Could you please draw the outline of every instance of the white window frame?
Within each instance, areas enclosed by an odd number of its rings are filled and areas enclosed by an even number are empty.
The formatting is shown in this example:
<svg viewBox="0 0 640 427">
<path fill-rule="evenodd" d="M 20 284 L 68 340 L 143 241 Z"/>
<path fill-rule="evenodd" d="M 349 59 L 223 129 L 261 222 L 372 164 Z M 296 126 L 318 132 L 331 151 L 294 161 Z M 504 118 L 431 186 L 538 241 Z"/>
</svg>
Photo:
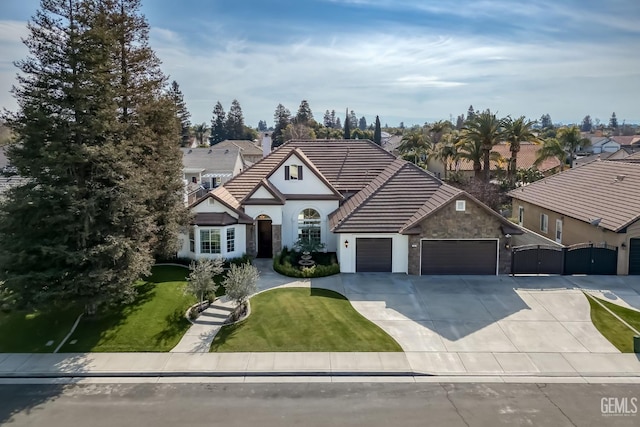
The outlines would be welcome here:
<svg viewBox="0 0 640 427">
<path fill-rule="evenodd" d="M 297 219 L 297 224 L 298 228 L 297 235 L 298 239 L 302 239 L 303 237 L 304 230 L 308 230 L 309 237 L 311 237 L 311 233 L 315 234 L 317 231 L 317 242 L 322 244 L 322 217 L 321 213 L 317 210 L 312 208 L 305 208 L 299 212 Z M 312 211 L 318 214 L 318 218 L 305 218 L 305 211 Z"/>
<path fill-rule="evenodd" d="M 541 232 L 546 233 L 548 233 L 548 215 L 543 213 L 542 213 L 540 217 L 540 228 Z"/>
<path fill-rule="evenodd" d="M 226 252 L 228 253 L 235 252 L 235 237 L 236 239 L 235 227 L 231 227 L 226 229 Z"/>
<path fill-rule="evenodd" d="M 221 254 L 222 249 L 221 244 L 221 236 L 220 229 L 200 229 L 200 253 L 205 254 Z M 216 240 L 212 237 L 217 235 L 217 252 L 215 249 L 214 244 Z M 204 245 L 209 244 L 208 250 L 205 250 Z"/>
<path fill-rule="evenodd" d="M 464 200 L 456 200 L 456 206 L 455 204 L 456 211 L 461 212 L 467 211 L 466 210 L 466 201 Z"/>
<path fill-rule="evenodd" d="M 561 244 L 562 243 L 563 227 L 563 223 L 562 219 L 556 219 L 556 229 L 555 240 L 556 242 Z"/>
<path fill-rule="evenodd" d="M 299 180 L 298 167 L 299 166 L 295 164 L 291 164 L 290 166 L 289 164 L 289 179 L 292 180 Z"/>
</svg>

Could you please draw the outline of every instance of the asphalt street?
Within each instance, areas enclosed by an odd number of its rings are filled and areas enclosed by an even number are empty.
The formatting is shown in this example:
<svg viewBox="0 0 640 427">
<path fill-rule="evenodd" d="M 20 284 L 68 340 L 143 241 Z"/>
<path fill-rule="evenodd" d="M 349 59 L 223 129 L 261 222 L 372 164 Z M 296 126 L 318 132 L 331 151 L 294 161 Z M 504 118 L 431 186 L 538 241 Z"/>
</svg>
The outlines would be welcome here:
<svg viewBox="0 0 640 427">
<path fill-rule="evenodd" d="M 587 384 L 437 384 L 325 383 L 259 384 L 177 384 L 162 384 L 0 385 L 0 425 L 21 426 L 89 426 L 96 427 L 133 426 L 256 426 L 265 427 L 294 425 L 315 426 L 497 426 L 640 426 L 639 402 L 640 392 L 638 385 Z"/>
</svg>

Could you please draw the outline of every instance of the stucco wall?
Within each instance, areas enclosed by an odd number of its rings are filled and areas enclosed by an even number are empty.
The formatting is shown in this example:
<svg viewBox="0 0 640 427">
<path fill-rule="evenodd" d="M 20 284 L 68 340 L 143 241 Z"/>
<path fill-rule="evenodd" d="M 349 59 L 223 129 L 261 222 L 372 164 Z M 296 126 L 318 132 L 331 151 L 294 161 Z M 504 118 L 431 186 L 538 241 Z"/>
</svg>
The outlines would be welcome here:
<svg viewBox="0 0 640 427">
<path fill-rule="evenodd" d="M 296 156 L 294 154 L 269 177 L 269 181 L 284 194 L 322 194 L 324 195 L 333 194 L 331 190 Z M 285 180 L 285 166 L 292 166 L 290 165 L 303 166 L 303 180 Z"/>
<path fill-rule="evenodd" d="M 555 241 L 556 223 L 558 219 L 562 221 L 562 244 L 566 246 L 582 243 L 605 243 L 611 246 L 618 247 L 618 274 L 628 274 L 628 261 L 629 255 L 628 250 L 622 249 L 621 246 L 624 242 L 628 249 L 631 238 L 640 238 L 640 222 L 637 222 L 629 227 L 626 233 L 617 233 L 594 226 L 586 222 L 562 215 L 558 213 L 514 198 L 512 204 L 514 216 L 517 216 L 519 206 L 524 206 L 524 217 L 523 226 L 535 232 L 551 239 Z M 549 225 L 548 232 L 544 233 L 540 231 L 540 215 L 544 213 L 548 215 L 549 219 Z"/>
<path fill-rule="evenodd" d="M 407 273 L 407 266 L 408 236 L 397 234 L 338 234 L 336 239 L 337 243 L 337 253 L 338 259 L 342 273 L 356 273 L 356 256 L 357 238 L 392 238 L 392 273 Z M 344 241 L 348 241 L 348 248 L 344 247 Z"/>
<path fill-rule="evenodd" d="M 420 275 L 420 256 L 421 240 L 426 239 L 499 239 L 499 263 L 498 270 L 500 274 L 508 274 L 510 270 L 511 251 L 505 248 L 506 240 L 503 235 L 500 227 L 501 223 L 499 219 L 489 213 L 467 197 L 461 197 L 456 200 L 466 200 L 466 208 L 464 212 L 455 211 L 455 200 L 446 205 L 439 211 L 423 221 L 420 225 L 421 234 L 409 236 L 408 270 L 409 274 Z"/>
</svg>

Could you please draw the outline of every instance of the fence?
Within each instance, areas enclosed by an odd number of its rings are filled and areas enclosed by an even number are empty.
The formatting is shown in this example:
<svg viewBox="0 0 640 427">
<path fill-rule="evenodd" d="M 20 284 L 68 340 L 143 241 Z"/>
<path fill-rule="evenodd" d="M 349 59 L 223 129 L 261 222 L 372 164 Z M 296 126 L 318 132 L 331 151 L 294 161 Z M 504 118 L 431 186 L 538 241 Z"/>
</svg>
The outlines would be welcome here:
<svg viewBox="0 0 640 427">
<path fill-rule="evenodd" d="M 618 248 L 602 243 L 585 243 L 564 247 L 548 245 L 529 245 L 513 247 L 512 251 L 511 268 L 511 274 L 554 274 L 565 275 L 578 274 L 611 275 L 617 274 L 617 262 Z"/>
</svg>

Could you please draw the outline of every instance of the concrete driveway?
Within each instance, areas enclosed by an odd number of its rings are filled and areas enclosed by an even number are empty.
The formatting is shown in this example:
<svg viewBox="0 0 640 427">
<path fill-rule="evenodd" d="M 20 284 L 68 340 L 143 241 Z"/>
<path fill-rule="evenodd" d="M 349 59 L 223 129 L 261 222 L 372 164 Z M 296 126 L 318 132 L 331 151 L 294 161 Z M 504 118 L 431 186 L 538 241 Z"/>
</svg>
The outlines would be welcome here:
<svg viewBox="0 0 640 427">
<path fill-rule="evenodd" d="M 600 334 L 591 322 L 589 305 L 582 289 L 620 304 L 640 308 L 640 285 L 630 278 L 595 276 L 575 277 L 545 276 L 527 277 L 491 276 L 427 276 L 419 277 L 393 274 L 359 273 L 312 280 L 312 286 L 329 288 L 345 294 L 358 311 L 394 337 L 405 351 L 464 352 L 618 353 L 617 349 Z"/>
</svg>

